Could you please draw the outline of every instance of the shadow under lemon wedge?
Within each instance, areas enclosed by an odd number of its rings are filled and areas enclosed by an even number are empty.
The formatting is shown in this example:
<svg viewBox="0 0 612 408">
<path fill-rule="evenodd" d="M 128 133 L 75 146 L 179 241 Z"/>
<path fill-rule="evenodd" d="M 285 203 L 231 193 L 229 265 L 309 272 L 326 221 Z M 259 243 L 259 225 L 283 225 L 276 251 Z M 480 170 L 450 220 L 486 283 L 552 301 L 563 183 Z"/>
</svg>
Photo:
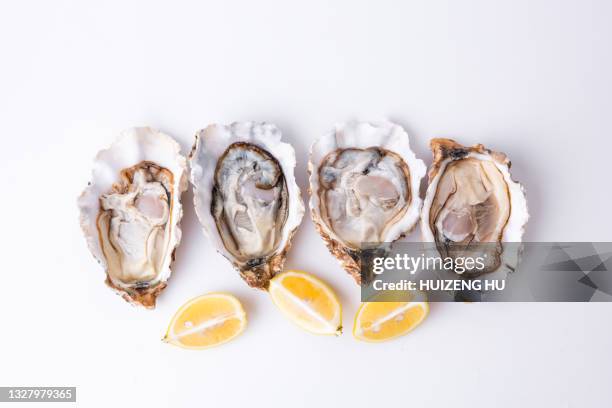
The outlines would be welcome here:
<svg viewBox="0 0 612 408">
<path fill-rule="evenodd" d="M 240 301 L 232 295 L 224 293 L 211 293 L 191 299 L 177 311 L 170 323 L 163 341 L 186 349 L 205 349 L 228 342 L 243 332 L 247 323 L 246 314 Z"/>
<path fill-rule="evenodd" d="M 353 334 L 356 339 L 371 342 L 381 342 L 397 338 L 406 334 L 415 328 L 424 320 L 427 315 L 430 307 L 426 301 L 420 302 L 386 302 L 363 302 L 356 314 L 353 330 Z"/>
<path fill-rule="evenodd" d="M 302 271 L 290 270 L 276 275 L 270 282 L 268 290 L 273 302 L 286 317 L 303 329 L 315 334 L 330 335 L 340 335 L 342 331 L 342 307 L 335 292 L 323 281 L 311 274 Z"/>
</svg>

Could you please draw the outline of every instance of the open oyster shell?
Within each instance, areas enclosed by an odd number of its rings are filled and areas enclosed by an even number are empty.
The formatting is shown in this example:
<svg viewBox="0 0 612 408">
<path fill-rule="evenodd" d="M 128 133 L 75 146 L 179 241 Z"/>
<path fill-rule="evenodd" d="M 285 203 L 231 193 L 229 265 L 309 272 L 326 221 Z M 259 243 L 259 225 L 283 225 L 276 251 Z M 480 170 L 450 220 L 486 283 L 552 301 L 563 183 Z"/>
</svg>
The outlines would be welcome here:
<svg viewBox="0 0 612 408">
<path fill-rule="evenodd" d="M 303 217 L 304 209 L 300 190 L 295 181 L 294 168 L 296 163 L 294 150 L 291 145 L 281 142 L 281 132 L 275 125 L 265 123 L 245 122 L 228 125 L 213 124 L 198 133 L 190 156 L 191 180 L 194 190 L 194 201 L 196 212 L 205 233 L 218 251 L 226 257 L 240 273 L 241 277 L 252 287 L 266 289 L 270 279 L 282 269 L 293 236 Z"/>
<path fill-rule="evenodd" d="M 486 260 L 484 268 L 465 271 L 463 276 L 472 277 L 499 272 L 504 274 L 515 269 L 519 260 L 520 245 L 503 243 L 521 243 L 524 228 L 529 217 L 524 189 L 520 184 L 512 180 L 509 169 L 511 164 L 505 154 L 489 150 L 480 144 L 470 147 L 466 147 L 450 139 L 433 139 L 430 144 L 433 154 L 433 163 L 429 173 L 429 184 L 423 206 L 421 220 L 422 233 L 424 241 L 434 243 L 441 256 L 454 258 L 484 256 Z"/>
<path fill-rule="evenodd" d="M 171 272 L 170 266 L 174 258 L 174 252 L 181 239 L 180 220 L 182 216 L 181 194 L 187 188 L 186 159 L 180 153 L 180 146 L 171 137 L 147 127 L 127 129 L 111 147 L 98 153 L 95 159 L 91 181 L 78 200 L 81 226 L 91 252 L 107 273 L 106 283 L 129 302 L 149 308 L 154 308 L 157 296 L 164 289 Z"/>
<path fill-rule="evenodd" d="M 422 201 L 419 195 L 420 182 L 426 171 L 424 163 L 416 157 L 410 146 L 408 135 L 400 126 L 389 122 L 372 123 L 355 121 L 336 125 L 335 129 L 313 143 L 308 164 L 311 215 L 317 229 L 330 251 L 357 283 L 361 285 L 361 252 L 362 244 L 376 245 L 395 241 L 413 229 L 418 220 Z"/>
</svg>

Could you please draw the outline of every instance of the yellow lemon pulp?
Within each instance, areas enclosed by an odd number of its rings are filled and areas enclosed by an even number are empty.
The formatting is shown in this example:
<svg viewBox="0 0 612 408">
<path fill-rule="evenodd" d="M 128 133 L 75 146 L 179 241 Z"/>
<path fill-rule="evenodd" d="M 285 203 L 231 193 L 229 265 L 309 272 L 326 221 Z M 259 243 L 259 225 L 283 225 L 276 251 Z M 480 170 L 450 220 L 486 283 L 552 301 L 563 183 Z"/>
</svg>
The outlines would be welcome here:
<svg viewBox="0 0 612 408">
<path fill-rule="evenodd" d="M 194 298 L 182 306 L 177 312 L 170 323 L 166 334 L 163 340 L 171 344 L 190 349 L 202 349 L 225 343 L 240 334 L 246 326 L 247 321 L 245 312 L 239 300 L 232 295 L 221 293 L 212 293 Z"/>
<path fill-rule="evenodd" d="M 274 303 L 287 317 L 303 329 L 316 334 L 341 334 L 342 324 L 342 310 L 341 305 L 336 295 L 330 287 L 319 279 L 312 275 L 301 271 L 287 271 L 276 276 L 270 281 L 269 292 Z"/>
<path fill-rule="evenodd" d="M 420 324 L 428 314 L 429 307 L 427 302 L 365 302 L 360 307 L 356 315 L 354 325 L 353 334 L 356 339 L 373 342 L 380 342 L 392 339 L 403 335 L 409 332 Z"/>
</svg>

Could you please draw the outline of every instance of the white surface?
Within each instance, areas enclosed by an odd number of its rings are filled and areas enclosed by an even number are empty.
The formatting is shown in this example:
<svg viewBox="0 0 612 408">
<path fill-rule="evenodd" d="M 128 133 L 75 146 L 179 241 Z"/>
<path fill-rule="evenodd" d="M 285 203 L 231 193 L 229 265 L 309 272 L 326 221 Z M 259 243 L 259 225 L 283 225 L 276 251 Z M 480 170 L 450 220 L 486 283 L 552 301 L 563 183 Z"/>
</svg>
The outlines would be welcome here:
<svg viewBox="0 0 612 408">
<path fill-rule="evenodd" d="M 605 1 L 467 1 L 377 2 L 313 0 L 305 2 L 171 2 L 159 6 L 150 1 L 128 2 L 37 1 L 3 2 L 0 8 L 0 103 L 2 194 L 2 228 L 0 385 L 77 385 L 79 406 L 254 406 L 609 407 L 612 399 L 611 304 L 434 304 L 429 318 L 412 335 L 379 346 L 353 341 L 350 332 L 360 292 L 327 251 L 307 216 L 297 235 L 286 266 L 314 272 L 335 286 L 344 305 L 345 334 L 338 339 L 306 335 L 283 318 L 264 293 L 248 289 L 226 261 L 210 250 L 194 215 L 190 192 L 185 197 L 184 237 L 170 284 L 153 312 L 132 308 L 103 285 L 103 274 L 89 253 L 77 222 L 76 198 L 88 181 L 93 156 L 123 128 L 148 124 L 175 136 L 187 154 L 196 131 L 213 121 L 264 120 L 276 123 L 298 152 L 298 182 L 305 191 L 307 147 L 338 120 L 387 117 L 407 127 L 418 156 L 431 163 L 427 142 L 433 136 L 452 136 L 465 143 L 480 142 L 507 153 L 514 162 L 514 176 L 526 184 L 531 215 L 527 240 L 611 240 L 610 129 L 612 82 L 612 3 Z M 159 341 L 173 312 L 191 296 L 219 290 L 232 292 L 245 302 L 250 326 L 242 337 L 219 348 L 201 352 L 178 350 Z"/>
</svg>

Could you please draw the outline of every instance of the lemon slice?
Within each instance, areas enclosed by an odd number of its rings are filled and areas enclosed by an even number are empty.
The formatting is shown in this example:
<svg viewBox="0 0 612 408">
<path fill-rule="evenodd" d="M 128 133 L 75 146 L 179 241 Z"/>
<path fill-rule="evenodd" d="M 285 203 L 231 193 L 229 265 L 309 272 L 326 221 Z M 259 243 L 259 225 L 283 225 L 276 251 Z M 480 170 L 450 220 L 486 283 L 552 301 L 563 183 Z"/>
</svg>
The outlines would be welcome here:
<svg viewBox="0 0 612 408">
<path fill-rule="evenodd" d="M 301 271 L 287 271 L 276 276 L 270 281 L 269 292 L 274 303 L 287 317 L 303 329 L 316 334 L 332 334 L 339 335 L 342 331 L 342 310 L 341 305 L 336 295 L 330 287 L 319 279 L 312 275 Z"/>
<path fill-rule="evenodd" d="M 356 315 L 353 331 L 354 337 L 360 340 L 371 342 L 380 342 L 392 339 L 406 334 L 419 325 L 428 314 L 429 307 L 427 302 L 364 302 L 360 307 Z"/>
<path fill-rule="evenodd" d="M 247 321 L 245 312 L 239 300 L 231 295 L 223 293 L 211 293 L 194 298 L 182 306 L 173 317 L 163 341 L 181 347 L 191 349 L 204 349 L 225 343 L 239 335 L 245 329 Z"/>
</svg>

